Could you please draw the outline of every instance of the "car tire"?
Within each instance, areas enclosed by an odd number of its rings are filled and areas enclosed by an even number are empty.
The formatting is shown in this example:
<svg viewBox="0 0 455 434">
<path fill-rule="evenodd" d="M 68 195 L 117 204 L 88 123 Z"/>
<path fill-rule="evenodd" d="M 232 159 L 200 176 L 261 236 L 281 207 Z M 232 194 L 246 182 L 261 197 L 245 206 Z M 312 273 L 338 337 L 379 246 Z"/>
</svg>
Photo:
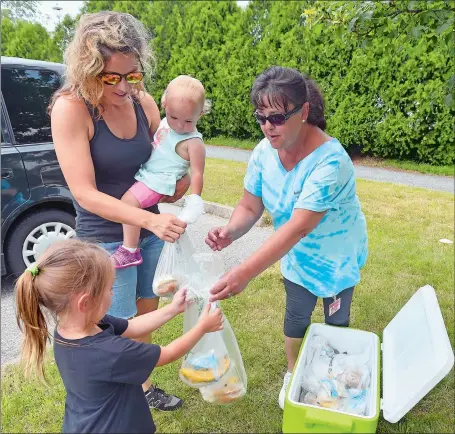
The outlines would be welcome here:
<svg viewBox="0 0 455 434">
<path fill-rule="evenodd" d="M 76 235 L 74 231 L 75 225 L 75 217 L 71 213 L 57 209 L 46 209 L 37 211 L 27 216 L 20 221 L 8 237 L 5 250 L 6 266 L 8 274 L 16 275 L 22 273 L 28 265 L 36 261 L 43 252 L 52 244 L 57 241 L 71 238 Z"/>
</svg>

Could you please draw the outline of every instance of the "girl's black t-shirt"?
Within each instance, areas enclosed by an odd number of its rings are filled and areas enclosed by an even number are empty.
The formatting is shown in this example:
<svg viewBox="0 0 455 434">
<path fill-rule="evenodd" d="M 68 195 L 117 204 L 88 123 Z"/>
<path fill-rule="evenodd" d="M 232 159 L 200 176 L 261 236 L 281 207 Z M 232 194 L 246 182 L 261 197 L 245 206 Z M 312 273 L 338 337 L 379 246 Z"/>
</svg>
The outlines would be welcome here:
<svg viewBox="0 0 455 434">
<path fill-rule="evenodd" d="M 54 336 L 54 348 L 55 360 L 67 393 L 65 406 L 63 433 L 153 433 L 156 429 L 142 386 L 157 364 L 161 351 L 160 346 L 138 342 L 121 336 L 128 327 L 128 320 L 113 317 L 106 315 L 99 324 L 102 331 L 96 335 L 74 340 L 65 339 L 55 329 Z"/>
</svg>

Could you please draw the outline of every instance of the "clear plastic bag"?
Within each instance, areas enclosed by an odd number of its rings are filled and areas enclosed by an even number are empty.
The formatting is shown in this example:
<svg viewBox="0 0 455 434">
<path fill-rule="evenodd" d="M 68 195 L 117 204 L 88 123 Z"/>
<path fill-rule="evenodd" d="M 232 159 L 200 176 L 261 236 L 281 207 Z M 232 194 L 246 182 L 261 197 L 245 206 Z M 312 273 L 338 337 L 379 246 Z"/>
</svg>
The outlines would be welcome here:
<svg viewBox="0 0 455 434">
<path fill-rule="evenodd" d="M 314 335 L 309 343 L 305 363 L 305 368 L 301 383 L 300 401 L 304 403 L 360 415 L 364 415 L 366 411 L 370 389 L 370 352 L 366 349 L 354 354 L 342 353 L 321 336 Z"/>
<path fill-rule="evenodd" d="M 166 242 L 162 250 L 155 273 L 153 283 L 153 291 L 157 296 L 170 299 L 186 280 L 186 276 L 190 275 L 195 266 L 191 261 L 191 257 L 196 252 L 186 231 L 176 242 L 172 243 Z M 202 198 L 197 195 L 185 196 L 185 204 L 182 210 L 177 217 L 188 224 L 194 223 L 202 214 L 204 210 Z"/>
<path fill-rule="evenodd" d="M 167 298 L 172 298 L 175 293 L 182 285 L 191 269 L 191 258 L 194 252 L 194 248 L 186 231 L 176 242 L 172 243 L 167 242 L 165 243 L 159 258 L 153 281 L 153 291 L 157 296 Z"/>
<path fill-rule="evenodd" d="M 247 379 L 245 369 L 236 338 L 230 325 L 225 317 L 223 330 L 221 332 L 228 353 L 230 358 L 230 366 L 226 374 L 218 381 L 215 384 L 200 388 L 201 393 L 203 398 L 206 402 L 223 405 L 229 404 L 240 399 L 246 394 L 247 388 Z"/>
<path fill-rule="evenodd" d="M 227 404 L 239 399 L 245 395 L 247 387 L 247 379 L 242 359 L 236 338 L 226 317 L 224 317 L 223 330 L 206 334 L 190 352 L 184 357 L 179 374 L 181 380 L 191 387 L 199 388 L 205 401 L 218 404 Z M 201 313 L 209 301 L 209 291 L 224 272 L 224 267 L 220 257 L 212 253 L 193 254 L 192 261 L 193 271 L 186 281 L 187 295 L 188 305 L 184 314 L 184 332 L 190 330 L 197 322 Z M 212 302 L 212 308 L 218 306 Z"/>
</svg>

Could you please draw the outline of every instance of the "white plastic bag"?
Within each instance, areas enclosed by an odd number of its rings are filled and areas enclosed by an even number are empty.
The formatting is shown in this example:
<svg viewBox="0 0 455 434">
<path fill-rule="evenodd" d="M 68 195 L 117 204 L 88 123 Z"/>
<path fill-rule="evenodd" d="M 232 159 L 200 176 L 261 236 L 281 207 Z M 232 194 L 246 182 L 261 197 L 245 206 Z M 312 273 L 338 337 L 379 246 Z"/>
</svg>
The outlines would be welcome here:
<svg viewBox="0 0 455 434">
<path fill-rule="evenodd" d="M 247 387 L 247 379 L 239 348 L 234 334 L 228 320 L 224 317 L 223 330 L 206 334 L 190 352 L 183 359 L 179 375 L 183 382 L 192 387 L 199 388 L 204 400 L 211 403 L 226 404 L 236 401 L 245 395 Z M 193 254 L 192 262 L 196 267 L 186 281 L 185 286 L 187 290 L 187 299 L 192 301 L 184 312 L 184 333 L 192 328 L 197 322 L 201 313 L 208 302 L 210 289 L 224 272 L 224 266 L 218 255 L 211 253 Z M 216 304 L 212 303 L 212 308 L 216 308 Z"/>
<path fill-rule="evenodd" d="M 153 281 L 153 291 L 158 297 L 171 298 L 184 282 L 187 275 L 191 274 L 192 267 L 191 258 L 195 251 L 187 232 L 184 232 L 176 242 L 172 243 L 165 243 L 159 258 Z M 202 198 L 197 195 L 190 195 L 185 197 L 185 204 L 182 210 L 177 217 L 188 224 L 194 223 L 202 214 L 204 210 Z"/>
<path fill-rule="evenodd" d="M 181 212 L 179 213 L 178 218 L 183 221 L 189 224 L 195 223 L 198 219 L 204 212 L 204 205 L 201 196 L 194 194 L 185 196 L 184 201 L 185 202 Z"/>
<path fill-rule="evenodd" d="M 315 334 L 310 340 L 305 361 L 305 368 L 301 383 L 300 401 L 304 403 L 346 412 L 351 414 L 364 415 L 366 410 L 370 388 L 371 373 L 370 368 L 370 352 L 366 349 L 354 354 L 341 353 L 325 339 Z"/>
</svg>

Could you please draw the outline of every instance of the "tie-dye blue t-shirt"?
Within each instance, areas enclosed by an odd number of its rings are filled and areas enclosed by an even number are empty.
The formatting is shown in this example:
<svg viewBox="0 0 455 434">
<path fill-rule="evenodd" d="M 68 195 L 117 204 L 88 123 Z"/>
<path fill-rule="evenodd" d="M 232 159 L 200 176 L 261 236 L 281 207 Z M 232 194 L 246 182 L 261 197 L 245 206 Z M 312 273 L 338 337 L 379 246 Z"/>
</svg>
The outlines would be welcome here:
<svg viewBox="0 0 455 434">
<path fill-rule="evenodd" d="M 360 270 L 366 260 L 368 252 L 366 222 L 357 195 L 354 169 L 351 159 L 338 140 L 332 138 L 298 163 L 292 170 L 288 171 L 283 167 L 277 151 L 272 147 L 267 139 L 263 139 L 255 148 L 250 159 L 244 182 L 245 189 L 252 194 L 261 198 L 266 209 L 272 217 L 275 231 L 289 221 L 294 209 L 305 209 L 317 212 L 328 211 L 314 230 L 295 245 L 281 260 L 281 270 L 284 277 L 293 282 L 303 286 L 318 297 L 331 297 L 345 289 L 356 285 L 360 280 Z"/>
</svg>

